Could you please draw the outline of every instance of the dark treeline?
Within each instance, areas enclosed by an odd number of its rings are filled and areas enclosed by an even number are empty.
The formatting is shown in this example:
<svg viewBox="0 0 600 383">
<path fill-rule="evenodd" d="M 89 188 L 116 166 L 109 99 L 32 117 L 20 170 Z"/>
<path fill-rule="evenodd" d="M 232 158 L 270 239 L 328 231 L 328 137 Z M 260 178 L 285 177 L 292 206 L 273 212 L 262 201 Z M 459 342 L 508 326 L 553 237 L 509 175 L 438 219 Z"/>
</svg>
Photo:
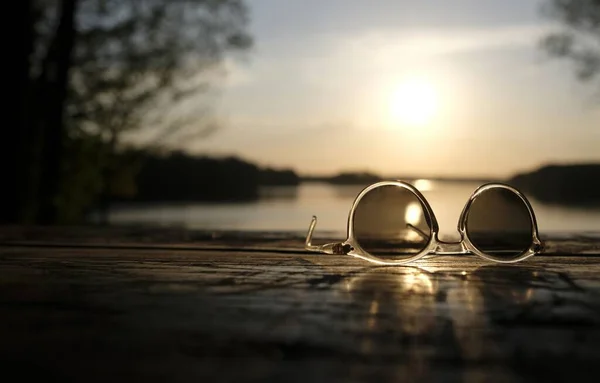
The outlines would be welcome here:
<svg viewBox="0 0 600 383">
<path fill-rule="evenodd" d="M 491 182 L 495 179 L 491 177 L 461 177 L 439 176 L 431 176 L 423 175 L 417 176 L 413 175 L 395 176 L 390 176 L 386 177 L 370 172 L 343 172 L 338 174 L 326 176 L 303 176 L 300 180 L 308 182 L 323 182 L 338 185 L 366 185 L 384 180 L 409 180 L 425 179 L 435 181 L 464 182 L 480 182 L 482 183 Z"/>
<path fill-rule="evenodd" d="M 548 165 L 529 173 L 519 174 L 507 181 L 509 184 L 513 185 L 532 197 L 542 202 L 549 203 L 577 205 L 581 205 L 600 204 L 600 164 L 579 164 L 575 165 Z"/>
<path fill-rule="evenodd" d="M 276 186 L 297 186 L 301 180 L 294 170 L 288 169 L 281 170 L 270 168 L 265 168 L 260 171 L 259 176 L 259 181 L 260 185 L 267 186 L 273 185 Z"/>
<path fill-rule="evenodd" d="M 259 198 L 259 187 L 267 185 L 298 185 L 299 177 L 291 170 L 263 169 L 254 164 L 235 158 L 211 158 L 191 155 L 181 152 L 174 152 L 163 154 L 156 154 L 149 152 L 138 153 L 140 168 L 136 178 L 136 190 L 132 193 L 115 198 L 139 201 L 238 201 L 253 200 Z"/>
<path fill-rule="evenodd" d="M 344 185 L 359 185 L 368 184 L 380 181 L 384 178 L 374 173 L 366 172 L 343 172 L 338 174 L 327 176 L 306 176 L 302 177 L 302 181 L 313 182 L 324 182 L 333 184 Z"/>
<path fill-rule="evenodd" d="M 589 164 L 561 165 L 556 164 L 548 165 L 527 173 L 518 174 L 508 179 L 502 180 L 481 177 L 473 178 L 431 177 L 383 177 L 373 173 L 365 172 L 344 172 L 336 175 L 326 176 L 305 176 L 300 180 L 308 182 L 323 182 L 338 185 L 366 185 L 386 179 L 398 179 L 410 181 L 420 178 L 436 181 L 463 182 L 476 182 L 483 183 L 499 181 L 507 183 L 516 187 L 531 197 L 541 202 L 565 205 L 600 205 L 600 164 Z"/>
<path fill-rule="evenodd" d="M 328 181 L 329 183 L 342 185 L 347 184 L 368 184 L 380 181 L 382 180 L 382 177 L 372 173 L 366 172 L 354 173 L 348 172 L 344 172 L 329 178 Z"/>
</svg>

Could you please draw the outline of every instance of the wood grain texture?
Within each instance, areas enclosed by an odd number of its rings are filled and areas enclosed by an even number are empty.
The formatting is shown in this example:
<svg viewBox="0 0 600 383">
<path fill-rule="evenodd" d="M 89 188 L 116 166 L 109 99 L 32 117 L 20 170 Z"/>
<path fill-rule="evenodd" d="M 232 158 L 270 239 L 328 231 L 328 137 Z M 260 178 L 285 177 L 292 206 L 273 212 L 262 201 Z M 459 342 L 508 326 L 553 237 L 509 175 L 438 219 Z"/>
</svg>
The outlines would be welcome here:
<svg viewBox="0 0 600 383">
<path fill-rule="evenodd" d="M 62 229 L 62 236 L 28 237 L 6 229 L 0 237 L 0 360 L 2 375 L 18 377 L 14 381 L 37 379 L 44 381 L 228 381 L 410 381 L 490 382 L 561 381 L 598 381 L 600 374 L 600 252 L 594 234 L 581 239 L 569 234 L 556 239 L 553 255 L 538 256 L 517 265 L 498 266 L 471 256 L 450 256 L 427 259 L 405 267 L 376 267 L 347 256 L 326 256 L 303 253 L 299 237 L 226 234 L 192 241 L 166 241 L 130 239 L 106 234 L 113 240 L 99 241 L 97 233 L 69 241 L 69 232 Z M 110 243 L 109 247 L 92 247 L 100 243 Z M 236 235 L 239 241 L 227 247 Z"/>
</svg>

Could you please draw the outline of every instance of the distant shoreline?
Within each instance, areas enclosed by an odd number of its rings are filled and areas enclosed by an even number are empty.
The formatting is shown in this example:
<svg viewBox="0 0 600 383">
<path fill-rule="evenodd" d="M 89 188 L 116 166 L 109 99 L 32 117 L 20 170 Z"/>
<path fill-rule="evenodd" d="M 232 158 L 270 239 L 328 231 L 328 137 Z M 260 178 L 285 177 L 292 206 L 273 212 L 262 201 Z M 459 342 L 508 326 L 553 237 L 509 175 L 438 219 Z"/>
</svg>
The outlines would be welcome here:
<svg viewBox="0 0 600 383">
<path fill-rule="evenodd" d="M 482 183 L 499 182 L 499 179 L 485 178 L 478 177 L 474 178 L 460 177 L 430 177 L 404 176 L 380 177 L 376 176 L 367 178 L 360 177 L 333 175 L 335 176 L 304 176 L 300 177 L 300 182 L 305 183 L 325 183 L 337 185 L 357 185 L 370 184 L 376 182 L 390 180 L 400 180 L 409 182 L 413 182 L 417 180 L 423 180 L 443 182 L 472 183 Z"/>
<path fill-rule="evenodd" d="M 295 187 L 302 183 L 320 182 L 335 185 L 354 185 L 365 186 L 383 180 L 404 180 L 411 182 L 422 180 L 463 183 L 476 183 L 503 182 L 516 187 L 541 202 L 580 205 L 600 203 L 600 164 L 558 165 L 548 165 L 530 172 L 518 174 L 507 179 L 480 176 L 474 177 L 426 176 L 383 176 L 369 172 L 342 172 L 331 175 L 300 175 L 293 169 L 278 169 L 259 166 L 251 162 L 234 157 L 218 158 L 191 155 L 183 152 L 172 152 L 160 154 L 145 151 L 142 164 L 136 178 L 135 189 L 127 195 L 113 197 L 111 202 L 229 202 L 252 201 L 260 198 L 259 190 L 267 186 L 282 186 Z"/>
<path fill-rule="evenodd" d="M 405 180 L 410 182 L 422 179 L 432 181 L 466 183 L 480 183 L 501 182 L 515 187 L 529 196 L 543 203 L 577 206 L 600 206 L 600 164 L 590 163 L 582 164 L 554 165 L 546 165 L 530 172 L 520 173 L 506 179 L 498 179 L 482 177 L 446 177 L 442 176 L 424 177 L 409 176 L 405 177 L 382 177 L 372 173 L 353 173 L 349 172 L 330 176 L 305 176 L 301 178 L 302 182 L 324 182 L 335 185 L 366 185 L 383 180 L 398 179 Z"/>
<path fill-rule="evenodd" d="M 541 202 L 548 203 L 555 203 L 565 205 L 581 206 L 600 205 L 600 164 L 574 164 L 570 165 L 548 165 L 531 172 L 518 174 L 506 182 Z"/>
</svg>

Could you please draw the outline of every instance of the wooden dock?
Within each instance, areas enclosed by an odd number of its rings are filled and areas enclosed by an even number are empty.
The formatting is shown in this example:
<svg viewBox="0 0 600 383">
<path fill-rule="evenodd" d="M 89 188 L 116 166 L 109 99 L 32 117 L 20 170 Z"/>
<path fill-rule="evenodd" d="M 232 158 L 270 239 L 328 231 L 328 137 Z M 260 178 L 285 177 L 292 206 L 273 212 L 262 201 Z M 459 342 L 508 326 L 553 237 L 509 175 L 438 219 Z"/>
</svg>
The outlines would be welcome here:
<svg viewBox="0 0 600 383">
<path fill-rule="evenodd" d="M 73 382 L 168 382 L 259 381 L 312 382 L 397 381 L 410 382 L 521 382 L 600 381 L 600 234 L 554 236 L 547 243 L 549 254 L 508 266 L 495 265 L 472 256 L 431 258 L 405 267 L 377 267 L 350 257 L 309 254 L 302 251 L 302 239 L 298 235 L 270 233 L 195 233 L 179 230 L 32 228 L 0 227 L 0 370 L 4 381 Z"/>
</svg>

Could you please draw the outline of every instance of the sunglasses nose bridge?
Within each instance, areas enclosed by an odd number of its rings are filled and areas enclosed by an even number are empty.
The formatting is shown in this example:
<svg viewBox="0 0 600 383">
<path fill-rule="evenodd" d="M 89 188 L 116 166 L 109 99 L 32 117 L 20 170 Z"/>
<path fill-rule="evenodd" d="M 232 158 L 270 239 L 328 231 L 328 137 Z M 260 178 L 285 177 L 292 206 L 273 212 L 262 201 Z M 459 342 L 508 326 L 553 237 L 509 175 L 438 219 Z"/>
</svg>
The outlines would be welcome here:
<svg viewBox="0 0 600 383">
<path fill-rule="evenodd" d="M 441 240 L 437 237 L 437 246 L 435 250 L 436 254 L 443 255 L 449 255 L 464 254 L 469 253 L 465 246 L 462 240 L 454 242 L 450 242 Z"/>
</svg>

